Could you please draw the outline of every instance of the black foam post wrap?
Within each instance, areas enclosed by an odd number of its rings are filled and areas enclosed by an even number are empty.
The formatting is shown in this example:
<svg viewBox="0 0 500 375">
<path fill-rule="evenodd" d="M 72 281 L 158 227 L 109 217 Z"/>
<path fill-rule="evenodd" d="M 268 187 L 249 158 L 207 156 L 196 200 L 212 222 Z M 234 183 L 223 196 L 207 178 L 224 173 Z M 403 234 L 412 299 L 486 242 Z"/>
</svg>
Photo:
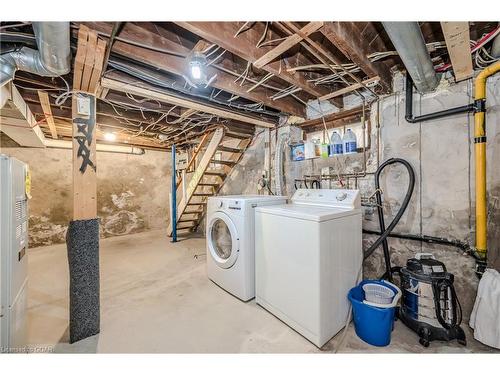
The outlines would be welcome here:
<svg viewBox="0 0 500 375">
<path fill-rule="evenodd" d="M 99 219 L 80 220 L 70 221 L 66 237 L 70 278 L 70 344 L 96 334 L 100 332 L 100 294 L 99 271 Z"/>
</svg>

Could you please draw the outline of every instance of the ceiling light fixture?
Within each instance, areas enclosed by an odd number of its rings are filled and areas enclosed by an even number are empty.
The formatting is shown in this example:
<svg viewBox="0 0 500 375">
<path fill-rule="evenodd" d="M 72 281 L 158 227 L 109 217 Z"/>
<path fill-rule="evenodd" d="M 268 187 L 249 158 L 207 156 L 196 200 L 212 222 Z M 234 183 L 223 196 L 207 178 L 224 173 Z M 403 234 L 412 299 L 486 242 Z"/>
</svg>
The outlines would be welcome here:
<svg viewBox="0 0 500 375">
<path fill-rule="evenodd" d="M 193 83 L 197 85 L 200 84 L 206 84 L 207 81 L 205 69 L 206 65 L 206 59 L 205 55 L 199 52 L 194 52 L 189 60 L 189 76 Z"/>
</svg>

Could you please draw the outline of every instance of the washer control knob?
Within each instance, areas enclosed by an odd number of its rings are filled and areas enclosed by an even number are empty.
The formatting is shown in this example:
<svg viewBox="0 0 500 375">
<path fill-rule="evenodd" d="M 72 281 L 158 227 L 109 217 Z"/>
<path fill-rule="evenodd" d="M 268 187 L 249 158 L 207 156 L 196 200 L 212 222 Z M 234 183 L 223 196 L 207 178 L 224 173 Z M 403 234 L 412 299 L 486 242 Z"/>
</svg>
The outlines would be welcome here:
<svg viewBox="0 0 500 375">
<path fill-rule="evenodd" d="M 217 203 L 217 207 L 220 208 L 222 208 L 223 204 L 223 202 L 222 201 L 218 201 Z"/>
<path fill-rule="evenodd" d="M 337 201 L 342 201 L 346 199 L 347 197 L 347 193 L 344 192 L 339 194 L 336 197 Z"/>
</svg>

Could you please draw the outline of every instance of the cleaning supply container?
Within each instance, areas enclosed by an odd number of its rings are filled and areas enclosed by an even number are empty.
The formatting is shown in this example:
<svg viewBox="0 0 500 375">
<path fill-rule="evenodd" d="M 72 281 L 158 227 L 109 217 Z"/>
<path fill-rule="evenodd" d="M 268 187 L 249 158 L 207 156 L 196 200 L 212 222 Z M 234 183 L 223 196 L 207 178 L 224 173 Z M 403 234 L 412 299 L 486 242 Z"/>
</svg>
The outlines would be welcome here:
<svg viewBox="0 0 500 375">
<path fill-rule="evenodd" d="M 395 311 L 398 300 L 401 296 L 401 292 L 399 288 L 393 284 L 387 281 L 371 280 L 366 280 L 350 290 L 348 297 L 352 305 L 355 330 L 356 334 L 364 341 L 375 346 L 385 346 L 389 345 L 395 317 Z"/>
<path fill-rule="evenodd" d="M 330 142 L 329 155 L 329 156 L 333 156 L 342 154 L 343 152 L 343 144 L 342 139 L 338 132 L 334 131 L 331 136 Z"/>
<path fill-rule="evenodd" d="M 343 153 L 346 154 L 352 154 L 357 153 L 357 141 L 355 133 L 351 129 L 347 129 L 342 139 L 343 147 Z"/>
</svg>

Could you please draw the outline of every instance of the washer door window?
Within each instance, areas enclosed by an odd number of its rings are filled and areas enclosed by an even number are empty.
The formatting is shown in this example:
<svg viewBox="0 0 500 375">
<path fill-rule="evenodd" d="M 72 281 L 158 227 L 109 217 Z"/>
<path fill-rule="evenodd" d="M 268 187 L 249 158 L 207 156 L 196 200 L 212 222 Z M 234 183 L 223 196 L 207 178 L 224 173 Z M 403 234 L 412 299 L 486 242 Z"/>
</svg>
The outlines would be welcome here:
<svg viewBox="0 0 500 375">
<path fill-rule="evenodd" d="M 229 268 L 234 264 L 237 258 L 239 250 L 239 239 L 237 235 L 236 229 L 233 223 L 228 216 L 222 212 L 216 212 L 212 217 L 208 227 L 207 233 L 209 249 L 212 257 L 219 266 L 223 268 Z"/>
</svg>

